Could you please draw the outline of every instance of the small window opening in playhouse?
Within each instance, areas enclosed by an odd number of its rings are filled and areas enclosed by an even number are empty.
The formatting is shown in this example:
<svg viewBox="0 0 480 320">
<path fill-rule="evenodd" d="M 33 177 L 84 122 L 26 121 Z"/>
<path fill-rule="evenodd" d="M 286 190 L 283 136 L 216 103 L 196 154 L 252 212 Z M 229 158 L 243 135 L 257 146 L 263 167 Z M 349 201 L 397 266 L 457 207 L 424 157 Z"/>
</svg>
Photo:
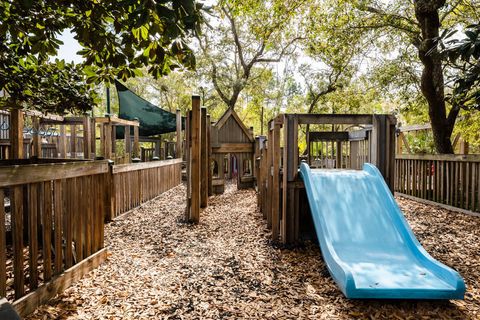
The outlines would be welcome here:
<svg viewBox="0 0 480 320">
<path fill-rule="evenodd" d="M 252 163 L 250 159 L 244 159 L 243 162 L 243 176 L 251 176 L 253 173 L 252 167 Z"/>
<path fill-rule="evenodd" d="M 218 164 L 216 160 L 212 159 L 211 163 L 211 167 L 212 175 L 214 178 L 218 178 L 219 177 L 219 173 L 218 170 L 219 172 Z"/>
</svg>

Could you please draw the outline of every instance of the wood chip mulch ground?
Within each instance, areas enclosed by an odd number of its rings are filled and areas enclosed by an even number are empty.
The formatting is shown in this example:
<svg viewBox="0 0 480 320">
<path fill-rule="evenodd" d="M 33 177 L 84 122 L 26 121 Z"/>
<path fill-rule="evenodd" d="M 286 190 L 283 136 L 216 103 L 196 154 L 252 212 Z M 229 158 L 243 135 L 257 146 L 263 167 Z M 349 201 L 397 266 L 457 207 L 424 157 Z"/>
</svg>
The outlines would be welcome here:
<svg viewBox="0 0 480 320">
<path fill-rule="evenodd" d="M 313 244 L 294 249 L 283 249 L 272 246 L 269 240 L 269 233 L 256 206 L 255 192 L 251 190 L 238 190 L 232 185 L 228 185 L 225 194 L 210 198 L 208 208 L 201 214 L 201 224 L 194 226 L 183 222 L 185 188 L 180 186 L 153 200 L 123 219 L 109 224 L 106 229 L 106 241 L 110 253 L 108 261 L 31 315 L 29 319 L 234 319 L 241 318 L 268 319 L 480 319 L 480 218 L 452 212 L 400 198 L 399 202 L 418 238 L 432 256 L 458 270 L 466 281 L 468 290 L 464 301 L 355 301 L 345 299 L 336 287 L 324 264 L 318 247 Z"/>
</svg>

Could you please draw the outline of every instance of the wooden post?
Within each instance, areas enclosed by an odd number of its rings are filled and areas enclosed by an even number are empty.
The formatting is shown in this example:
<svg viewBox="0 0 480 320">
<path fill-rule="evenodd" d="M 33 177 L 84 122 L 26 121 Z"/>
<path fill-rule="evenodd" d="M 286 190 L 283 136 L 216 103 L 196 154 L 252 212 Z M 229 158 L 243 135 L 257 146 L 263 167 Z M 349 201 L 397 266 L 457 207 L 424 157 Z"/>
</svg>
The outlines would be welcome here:
<svg viewBox="0 0 480 320">
<path fill-rule="evenodd" d="M 24 124 L 23 111 L 19 109 L 12 109 L 10 115 L 10 135 L 11 151 L 11 155 L 12 159 L 24 159 L 23 138 L 23 134 Z"/>
<path fill-rule="evenodd" d="M 154 142 L 153 141 L 154 147 L 154 157 L 158 157 L 159 160 L 160 158 L 160 153 L 161 145 L 160 147 L 161 141 L 162 140 L 158 140 Z"/>
<path fill-rule="evenodd" d="M 272 236 L 272 240 L 276 242 L 279 240 L 280 222 L 280 217 L 282 211 L 280 207 L 280 166 L 281 160 L 280 137 L 280 125 L 275 123 L 272 136 L 272 164 L 273 168 L 271 189 L 272 189 L 271 195 L 272 197 L 271 214 Z M 283 190 L 286 190 L 286 185 L 284 178 Z M 284 167 L 283 177 L 286 177 L 285 166 Z"/>
<path fill-rule="evenodd" d="M 212 196 L 213 194 L 213 181 L 211 164 L 212 162 L 212 153 L 211 134 L 211 130 L 212 128 L 211 123 L 211 119 L 210 115 L 207 115 L 207 148 L 208 152 L 207 159 L 208 182 L 208 196 Z"/>
<path fill-rule="evenodd" d="M 91 159 L 91 127 L 90 129 L 91 122 L 89 117 L 85 115 L 83 122 L 83 145 L 84 159 Z"/>
<path fill-rule="evenodd" d="M 70 128 L 70 158 L 74 159 L 75 157 L 76 159 L 76 137 L 77 139 L 76 132 L 76 125 L 71 125 Z"/>
<path fill-rule="evenodd" d="M 35 115 L 32 119 L 32 125 L 33 129 L 32 138 L 32 151 L 31 158 L 32 156 L 40 158 L 42 156 L 41 149 L 40 127 L 40 118 L 36 116 Z"/>
<path fill-rule="evenodd" d="M 91 156 L 94 160 L 96 156 L 96 125 L 95 118 L 92 117 L 90 120 L 90 124 L 91 134 L 90 133 L 91 141 L 91 145 L 90 143 L 91 149 Z"/>
<path fill-rule="evenodd" d="M 139 126 L 134 126 L 134 142 L 133 146 L 134 150 L 133 149 L 134 157 L 137 158 L 138 158 L 140 153 L 139 134 Z"/>
<path fill-rule="evenodd" d="M 111 128 L 112 128 L 111 131 L 112 154 L 114 154 L 116 157 L 116 125 L 112 125 Z"/>
<path fill-rule="evenodd" d="M 182 158 L 182 141 L 183 141 L 181 132 L 182 130 L 182 119 L 181 112 L 178 108 L 176 111 L 176 158 Z"/>
<path fill-rule="evenodd" d="M 129 127 L 128 125 L 124 127 L 124 137 L 125 151 L 125 155 L 127 158 L 127 163 L 131 162 L 131 140 L 130 129 L 130 125 Z"/>
<path fill-rule="evenodd" d="M 207 129 L 207 108 L 201 108 L 201 180 L 201 207 L 204 208 L 208 206 L 208 152 Z"/>
<path fill-rule="evenodd" d="M 191 186 L 192 182 L 191 175 L 191 151 L 190 147 L 191 137 L 191 111 L 188 111 L 186 116 L 185 135 L 185 150 L 186 172 L 186 179 L 187 183 L 186 198 L 187 202 L 186 207 L 186 220 L 189 221 L 191 220 L 190 212 L 191 214 Z"/>
<path fill-rule="evenodd" d="M 112 151 L 111 130 L 112 127 L 110 123 L 104 123 L 102 126 L 102 149 L 103 157 L 106 159 L 111 159 L 112 155 Z"/>
<path fill-rule="evenodd" d="M 66 126 L 63 124 L 61 124 L 60 127 L 59 147 L 60 158 L 65 159 L 66 157 L 66 148 L 67 150 L 66 143 Z"/>
<path fill-rule="evenodd" d="M 191 132 L 191 196 L 190 219 L 193 223 L 199 223 L 200 211 L 200 205 L 201 201 L 200 192 L 201 164 L 201 119 L 200 96 L 194 95 L 196 96 L 192 96 L 192 109 Z"/>
<path fill-rule="evenodd" d="M 341 169 L 342 167 L 342 141 L 337 141 L 336 144 L 336 168 Z"/>
</svg>

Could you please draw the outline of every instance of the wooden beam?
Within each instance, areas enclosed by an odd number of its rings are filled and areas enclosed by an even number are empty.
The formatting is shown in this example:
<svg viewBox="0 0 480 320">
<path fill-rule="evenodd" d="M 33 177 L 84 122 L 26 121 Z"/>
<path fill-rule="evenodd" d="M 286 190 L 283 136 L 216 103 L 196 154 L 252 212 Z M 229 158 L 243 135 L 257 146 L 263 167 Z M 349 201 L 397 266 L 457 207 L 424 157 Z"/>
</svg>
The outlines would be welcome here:
<svg viewBox="0 0 480 320">
<path fill-rule="evenodd" d="M 66 148 L 67 150 L 66 143 L 66 129 L 65 125 L 60 125 L 60 129 L 59 144 L 59 148 L 60 158 L 66 159 Z"/>
<path fill-rule="evenodd" d="M 0 167 L 0 187 L 8 187 L 18 185 L 61 179 L 65 179 L 89 175 L 99 174 L 108 172 L 108 163 L 105 161 L 93 161 L 85 162 L 80 162 L 57 163 L 47 164 L 18 165 L 5 167 Z"/>
<path fill-rule="evenodd" d="M 285 114 L 285 116 L 296 118 L 299 124 L 373 124 L 373 119 L 371 114 L 360 114 L 356 115 L 346 114 Z"/>
<path fill-rule="evenodd" d="M 107 123 L 115 125 L 124 125 L 122 126 L 128 125 L 136 127 L 140 126 L 139 125 L 139 121 L 137 120 L 127 120 L 118 118 L 114 116 L 109 116 L 107 117 L 99 117 L 95 118 L 96 123 Z"/>
<path fill-rule="evenodd" d="M 115 174 L 126 172 L 129 172 L 154 168 L 158 168 L 177 164 L 181 164 L 183 161 L 180 159 L 169 159 L 171 160 L 166 160 L 156 161 L 137 163 L 127 164 L 113 165 L 112 169 L 112 173 Z"/>
<path fill-rule="evenodd" d="M 182 158 L 183 156 L 182 150 L 183 152 L 182 144 L 183 140 L 182 135 L 182 119 L 181 112 L 178 108 L 176 111 L 176 158 Z"/>
<path fill-rule="evenodd" d="M 213 153 L 251 153 L 254 151 L 254 147 L 252 143 L 224 143 L 219 146 L 213 146 L 212 149 Z"/>
<path fill-rule="evenodd" d="M 19 299 L 13 303 L 14 309 L 18 312 L 20 316 L 25 317 L 34 311 L 39 306 L 47 302 L 56 295 L 62 292 L 80 279 L 86 274 L 100 265 L 107 259 L 107 249 L 105 248 L 83 260 L 61 274 L 55 277 L 45 285 L 43 285 L 33 292 Z"/>
<path fill-rule="evenodd" d="M 414 154 L 410 154 L 406 155 L 404 154 L 402 155 L 397 155 L 395 159 L 414 160 L 433 160 L 442 161 L 465 162 L 480 162 L 480 155 L 465 155 L 443 154 L 432 155 Z"/>
<path fill-rule="evenodd" d="M 23 159 L 24 157 L 23 140 L 24 119 L 23 115 L 23 111 L 19 109 L 12 109 L 10 115 L 10 133 L 11 155 L 12 159 Z"/>
<path fill-rule="evenodd" d="M 398 128 L 400 132 L 409 132 L 413 131 L 430 130 L 431 128 L 431 124 L 427 123 L 428 124 L 411 125 L 407 126 L 403 126 L 399 128 Z"/>
<path fill-rule="evenodd" d="M 349 132 L 334 132 L 328 131 L 326 132 L 309 132 L 309 140 L 310 142 L 319 141 L 348 141 L 349 139 Z"/>
<path fill-rule="evenodd" d="M 191 132 L 191 171 L 191 197 L 190 218 L 192 222 L 197 223 L 199 222 L 200 214 L 200 187 L 201 165 L 201 119 L 200 96 L 192 96 L 192 109 Z"/>
</svg>

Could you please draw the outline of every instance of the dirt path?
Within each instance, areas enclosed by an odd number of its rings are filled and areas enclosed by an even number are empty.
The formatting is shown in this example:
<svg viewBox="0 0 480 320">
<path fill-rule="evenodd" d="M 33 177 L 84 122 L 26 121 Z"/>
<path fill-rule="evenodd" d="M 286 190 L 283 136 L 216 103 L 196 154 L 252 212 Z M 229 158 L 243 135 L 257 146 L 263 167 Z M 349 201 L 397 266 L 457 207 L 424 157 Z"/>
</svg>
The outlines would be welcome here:
<svg viewBox="0 0 480 320">
<path fill-rule="evenodd" d="M 106 231 L 106 240 L 110 253 L 108 261 L 48 304 L 38 309 L 29 319 L 222 319 L 226 318 L 283 319 L 311 318 L 318 319 L 404 319 L 480 319 L 480 267 L 479 263 L 480 219 L 435 209 L 406 200 L 399 201 L 419 238 L 433 256 L 459 270 L 466 279 L 469 289 L 466 300 L 457 302 L 404 302 L 354 301 L 346 300 L 333 283 L 322 261 L 318 247 L 311 245 L 293 250 L 274 248 L 269 242 L 269 232 L 256 208 L 255 193 L 250 190 L 238 191 L 230 184 L 224 195 L 209 198 L 209 207 L 201 214 L 201 225 L 193 226 L 182 222 L 185 207 L 183 186 L 175 188 L 126 217 L 108 225 Z"/>
</svg>

